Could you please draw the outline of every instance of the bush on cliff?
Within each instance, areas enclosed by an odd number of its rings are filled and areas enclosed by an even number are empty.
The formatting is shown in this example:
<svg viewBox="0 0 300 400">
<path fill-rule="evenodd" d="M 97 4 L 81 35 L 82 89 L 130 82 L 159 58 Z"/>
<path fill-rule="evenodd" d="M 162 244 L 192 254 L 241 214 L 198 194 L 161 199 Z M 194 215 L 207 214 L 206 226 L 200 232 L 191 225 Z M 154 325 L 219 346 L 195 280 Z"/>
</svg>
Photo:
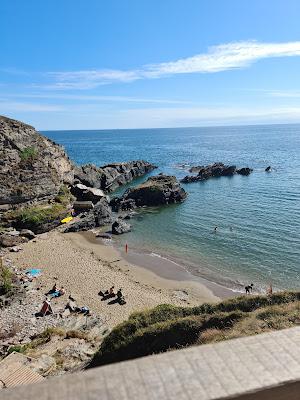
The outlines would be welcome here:
<svg viewBox="0 0 300 400">
<path fill-rule="evenodd" d="M 14 226 L 19 229 L 29 229 L 36 233 L 41 233 L 49 230 L 59 224 L 61 219 L 65 217 L 67 213 L 65 205 L 56 203 L 55 204 L 44 206 L 33 206 L 24 208 L 16 212 L 14 216 Z"/>
<path fill-rule="evenodd" d="M 161 305 L 147 311 L 134 313 L 123 323 L 115 327 L 104 340 L 99 350 L 95 355 L 90 365 L 92 367 L 139 357 L 196 344 L 209 343 L 237 337 L 255 334 L 275 329 L 281 329 L 292 326 L 300 321 L 299 313 L 300 309 L 300 292 L 283 292 L 268 296 L 244 296 L 226 300 L 216 304 L 205 304 L 195 307 L 178 307 L 170 305 Z"/>
<path fill-rule="evenodd" d="M 25 161 L 32 160 L 37 156 L 37 149 L 33 146 L 29 147 L 27 147 L 20 151 L 20 155 L 21 161 Z"/>
</svg>

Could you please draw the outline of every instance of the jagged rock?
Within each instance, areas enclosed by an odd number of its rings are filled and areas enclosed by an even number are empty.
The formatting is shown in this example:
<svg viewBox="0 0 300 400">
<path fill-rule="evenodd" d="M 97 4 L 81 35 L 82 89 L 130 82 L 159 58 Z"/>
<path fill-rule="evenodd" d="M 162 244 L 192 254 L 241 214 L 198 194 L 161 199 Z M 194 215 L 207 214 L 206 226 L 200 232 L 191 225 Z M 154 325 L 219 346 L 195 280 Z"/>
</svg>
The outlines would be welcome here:
<svg viewBox="0 0 300 400">
<path fill-rule="evenodd" d="M 30 240 L 35 238 L 36 236 L 31 230 L 27 229 L 22 229 L 20 232 L 20 236 L 24 237 Z"/>
<path fill-rule="evenodd" d="M 188 171 L 192 172 L 196 172 L 199 174 L 190 176 L 186 176 L 180 181 L 183 183 L 189 183 L 193 182 L 206 180 L 213 177 L 230 176 L 237 174 L 245 175 L 249 175 L 253 170 L 249 168 L 242 168 L 238 170 L 234 165 L 229 166 L 222 163 L 216 163 L 211 165 L 205 166 L 201 166 L 193 167 Z"/>
<path fill-rule="evenodd" d="M 78 201 L 92 201 L 93 204 L 95 204 L 99 201 L 104 197 L 107 197 L 101 189 L 93 188 L 86 186 L 82 184 L 77 184 L 71 187 L 71 193 L 75 196 Z"/>
<path fill-rule="evenodd" d="M 184 201 L 187 196 L 187 194 L 181 186 L 175 176 L 159 175 L 151 177 L 145 182 L 133 188 L 128 189 L 124 194 L 123 201 L 134 200 L 137 207 L 146 206 L 155 206 L 174 203 L 180 202 Z"/>
<path fill-rule="evenodd" d="M 14 236 L 7 234 L 3 234 L 1 235 L 0 236 L 0 247 L 13 247 L 26 242 L 29 240 L 25 238 L 20 236 Z"/>
<path fill-rule="evenodd" d="M 112 224 L 112 233 L 117 235 L 125 233 L 130 231 L 131 229 L 131 225 L 122 220 L 118 219 Z"/>
<path fill-rule="evenodd" d="M 128 211 L 133 210 L 136 206 L 136 204 L 134 200 L 132 199 L 124 199 L 121 197 L 114 197 L 110 202 L 110 206 L 111 206 L 113 211 L 115 212 L 124 211 Z"/>
<path fill-rule="evenodd" d="M 73 232 L 84 231 L 103 226 L 111 223 L 112 218 L 112 214 L 111 209 L 106 198 L 104 196 L 95 206 L 95 207 L 84 215 L 80 220 L 69 225 L 65 230 L 65 232 Z"/>
<path fill-rule="evenodd" d="M 239 169 L 236 171 L 238 175 L 239 174 L 245 176 L 251 175 L 250 174 L 253 170 L 253 169 L 246 167 L 242 167 L 244 168 Z"/>
<path fill-rule="evenodd" d="M 12 230 L 7 230 L 7 235 L 14 236 L 20 236 L 20 232 L 14 229 Z"/>
<path fill-rule="evenodd" d="M 101 189 L 106 192 L 110 192 L 123 185 L 131 181 L 135 178 L 143 175 L 146 173 L 151 171 L 157 167 L 152 164 L 142 160 L 141 160 L 124 163 L 114 163 L 99 167 L 89 164 L 76 168 L 75 174 L 75 178 L 80 182 L 86 186 Z"/>
<path fill-rule="evenodd" d="M 73 172 L 74 167 L 61 147 L 40 134 L 31 126 L 15 120 L 0 116 L 0 205 L 20 204 L 34 200 L 39 200 L 52 199 L 58 194 L 59 190 L 64 183 L 72 183 L 74 175 Z"/>
</svg>

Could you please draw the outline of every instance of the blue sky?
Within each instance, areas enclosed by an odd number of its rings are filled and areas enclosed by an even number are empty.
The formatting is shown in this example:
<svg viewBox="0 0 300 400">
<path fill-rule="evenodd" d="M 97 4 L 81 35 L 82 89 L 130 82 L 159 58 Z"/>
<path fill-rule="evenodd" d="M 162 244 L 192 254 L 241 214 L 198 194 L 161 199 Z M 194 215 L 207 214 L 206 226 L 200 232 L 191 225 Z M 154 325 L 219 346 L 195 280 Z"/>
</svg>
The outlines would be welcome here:
<svg viewBox="0 0 300 400">
<path fill-rule="evenodd" d="M 1 0 L 0 7 L 1 22 L 0 27 L 1 48 L 0 69 L 0 113 L 32 124 L 39 129 L 92 129 L 165 127 L 300 122 L 300 0 L 118 0 Z"/>
</svg>

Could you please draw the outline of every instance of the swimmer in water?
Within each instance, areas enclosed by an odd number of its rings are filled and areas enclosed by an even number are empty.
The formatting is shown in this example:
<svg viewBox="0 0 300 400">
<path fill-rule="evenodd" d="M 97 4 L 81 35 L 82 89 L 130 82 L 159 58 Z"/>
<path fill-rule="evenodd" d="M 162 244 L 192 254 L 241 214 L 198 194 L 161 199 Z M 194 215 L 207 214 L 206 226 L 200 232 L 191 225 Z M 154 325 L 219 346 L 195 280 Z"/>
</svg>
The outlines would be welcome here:
<svg viewBox="0 0 300 400">
<path fill-rule="evenodd" d="M 217 225 L 214 229 L 214 233 L 217 233 L 218 226 L 217 228 Z"/>
</svg>

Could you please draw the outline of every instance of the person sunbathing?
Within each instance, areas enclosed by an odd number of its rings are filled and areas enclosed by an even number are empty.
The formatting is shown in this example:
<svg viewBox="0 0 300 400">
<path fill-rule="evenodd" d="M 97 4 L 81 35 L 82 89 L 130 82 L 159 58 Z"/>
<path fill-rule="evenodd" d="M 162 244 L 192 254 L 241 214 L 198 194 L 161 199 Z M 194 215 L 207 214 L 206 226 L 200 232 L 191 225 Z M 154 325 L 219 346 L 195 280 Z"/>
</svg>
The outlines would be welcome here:
<svg viewBox="0 0 300 400">
<path fill-rule="evenodd" d="M 98 293 L 102 298 L 102 300 L 104 300 L 108 299 L 112 297 L 114 297 L 117 295 L 114 292 L 114 287 L 113 285 L 110 289 L 105 291 L 106 292 L 99 291 L 99 293 Z"/>
</svg>

